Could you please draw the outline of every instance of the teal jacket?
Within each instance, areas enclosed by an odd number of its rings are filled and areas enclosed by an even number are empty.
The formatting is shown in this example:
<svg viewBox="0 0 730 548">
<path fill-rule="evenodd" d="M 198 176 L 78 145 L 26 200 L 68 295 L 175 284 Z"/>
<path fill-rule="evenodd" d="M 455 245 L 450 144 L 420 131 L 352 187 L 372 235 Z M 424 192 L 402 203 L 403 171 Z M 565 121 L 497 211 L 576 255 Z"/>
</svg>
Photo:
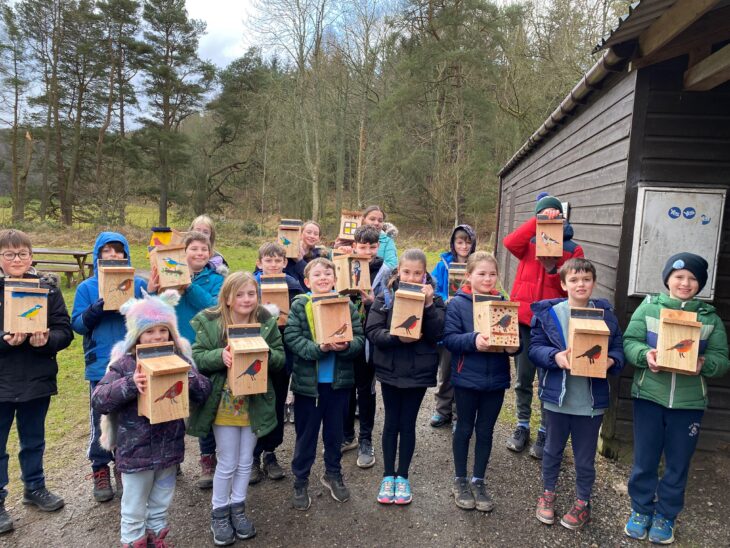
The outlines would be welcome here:
<svg viewBox="0 0 730 548">
<path fill-rule="evenodd" d="M 715 311 L 715 307 L 705 302 L 693 299 L 685 303 L 683 310 L 697 313 L 697 320 L 702 323 L 699 346 L 699 352 L 705 359 L 700 375 L 688 375 L 662 371 L 656 374 L 649 370 L 646 358 L 648 351 L 656 347 L 661 308 L 682 309 L 682 301 L 672 298 L 666 294 L 659 294 L 654 296 L 648 296 L 635 311 L 624 334 L 624 351 L 626 360 L 635 366 L 632 388 L 632 397 L 653 401 L 667 408 L 700 410 L 706 408 L 708 403 L 706 378 L 719 377 L 725 375 L 730 367 L 726 331 L 722 321 Z"/>
<path fill-rule="evenodd" d="M 195 340 L 195 331 L 191 324 L 193 317 L 201 311 L 217 304 L 218 295 L 224 279 L 223 275 L 214 269 L 208 263 L 201 272 L 193 275 L 192 282 L 181 296 L 180 300 L 175 309 L 178 320 L 178 328 L 182 336 L 186 338 L 192 344 Z M 219 267 L 218 270 L 226 270 Z"/>
<path fill-rule="evenodd" d="M 394 240 L 387 234 L 381 231 L 379 238 L 379 246 L 377 256 L 383 258 L 385 264 L 392 269 L 396 268 L 398 264 L 398 258 L 396 246 Z"/>
<path fill-rule="evenodd" d="M 192 410 L 187 429 L 188 434 L 199 437 L 204 437 L 210 432 L 218 410 L 227 374 L 227 369 L 222 360 L 222 352 L 226 344 L 220 322 L 220 316 L 206 310 L 196 315 L 190 323 L 196 332 L 195 343 L 192 348 L 194 360 L 200 373 L 209 378 L 212 386 L 211 394 L 204 404 Z M 250 424 L 253 432 L 258 437 L 264 436 L 275 428 L 277 421 L 275 410 L 275 395 L 270 376 L 268 376 L 266 393 L 253 395 L 247 397 Z M 268 371 L 278 371 L 284 367 L 284 347 L 277 324 L 277 318 L 273 316 L 263 307 L 259 307 L 257 320 L 261 325 L 261 335 L 269 346 Z"/>
<path fill-rule="evenodd" d="M 298 295 L 291 305 L 288 319 L 284 334 L 284 340 L 287 347 L 294 357 L 291 387 L 293 393 L 311 397 L 318 397 L 318 360 L 324 357 L 326 353 L 321 351 L 318 344 L 313 340 L 311 326 L 311 294 Z M 351 388 L 354 384 L 354 368 L 353 359 L 360 353 L 364 351 L 364 334 L 358 311 L 353 304 L 349 302 L 353 335 L 353 339 L 347 349 L 336 353 L 334 372 L 333 389 Z M 310 311 L 308 318 L 307 307 Z"/>
</svg>

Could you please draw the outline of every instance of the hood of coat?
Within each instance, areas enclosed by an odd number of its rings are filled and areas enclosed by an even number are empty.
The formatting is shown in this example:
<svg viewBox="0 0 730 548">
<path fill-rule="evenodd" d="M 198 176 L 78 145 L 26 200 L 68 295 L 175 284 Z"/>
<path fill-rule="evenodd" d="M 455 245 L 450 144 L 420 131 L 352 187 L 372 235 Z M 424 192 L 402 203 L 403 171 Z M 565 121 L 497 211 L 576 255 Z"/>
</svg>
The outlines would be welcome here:
<svg viewBox="0 0 730 548">
<path fill-rule="evenodd" d="M 453 261 L 457 260 L 458 257 L 454 247 L 455 235 L 458 230 L 462 230 L 468 234 L 471 241 L 471 247 L 469 252 L 469 256 L 470 255 L 475 252 L 477 244 L 477 236 L 475 231 L 470 225 L 466 224 L 461 224 L 453 229 L 450 239 L 450 251 Z"/>
<path fill-rule="evenodd" d="M 647 299 L 651 299 L 651 302 L 658 304 L 666 308 L 696 312 L 699 314 L 708 314 L 715 313 L 716 309 L 713 305 L 696 299 L 692 299 L 688 301 L 683 301 L 673 298 L 665 293 L 660 293 L 654 296 L 648 296 Z"/>
<path fill-rule="evenodd" d="M 550 299 L 544 300 L 531 304 L 530 307 L 535 317 L 536 316 L 544 323 L 548 317 L 553 306 L 568 299 L 564 298 L 557 298 L 555 299 Z M 610 302 L 605 299 L 599 298 L 594 299 L 590 299 L 588 308 L 599 308 L 608 311 L 613 311 L 613 307 Z"/>
<path fill-rule="evenodd" d="M 123 246 L 127 263 L 131 265 L 130 258 L 130 251 L 127 239 L 122 234 L 115 232 L 108 231 L 106 232 L 102 232 L 98 235 L 94 245 L 93 252 L 94 276 L 96 276 L 98 272 L 97 263 L 101 249 L 107 244 L 114 242 L 121 243 Z"/>
</svg>

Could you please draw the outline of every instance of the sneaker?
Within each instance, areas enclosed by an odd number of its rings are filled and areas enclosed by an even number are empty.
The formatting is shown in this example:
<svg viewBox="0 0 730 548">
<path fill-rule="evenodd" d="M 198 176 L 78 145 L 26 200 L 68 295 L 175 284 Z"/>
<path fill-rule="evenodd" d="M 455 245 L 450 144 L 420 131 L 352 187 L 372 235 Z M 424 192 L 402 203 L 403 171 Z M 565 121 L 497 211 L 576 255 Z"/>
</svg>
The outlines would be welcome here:
<svg viewBox="0 0 730 548">
<path fill-rule="evenodd" d="M 172 544 L 165 540 L 166 536 L 168 535 L 170 530 L 168 526 L 159 531 L 156 535 L 153 531 L 147 530 L 147 548 L 171 548 L 174 546 Z"/>
<path fill-rule="evenodd" d="M 200 476 L 196 483 L 197 487 L 201 489 L 210 489 L 213 485 L 213 478 L 217 462 L 215 454 L 206 454 L 200 456 Z"/>
<path fill-rule="evenodd" d="M 397 505 L 406 505 L 412 503 L 412 495 L 410 483 L 408 479 L 398 476 L 395 480 L 395 486 L 394 503 Z"/>
<path fill-rule="evenodd" d="M 13 530 L 14 528 L 13 520 L 5 508 L 4 504 L 4 500 L 0 500 L 0 533 L 8 532 Z"/>
<path fill-rule="evenodd" d="M 372 467 L 375 463 L 374 451 L 371 440 L 364 439 L 360 442 L 358 448 L 357 466 L 361 468 L 368 468 Z"/>
<path fill-rule="evenodd" d="M 539 521 L 545 524 L 551 525 L 555 522 L 554 505 L 556 495 L 554 491 L 545 490 L 538 500 L 536 511 L 536 516 Z"/>
<path fill-rule="evenodd" d="M 377 497 L 377 501 L 382 504 L 393 504 L 395 501 L 395 478 L 392 476 L 387 476 L 382 479 L 380 486 L 379 492 Z"/>
<path fill-rule="evenodd" d="M 311 499 L 308 494 L 308 490 L 307 489 L 308 485 L 306 482 L 300 485 L 294 484 L 294 493 L 292 499 L 292 505 L 296 510 L 305 511 L 311 506 Z"/>
<path fill-rule="evenodd" d="M 344 453 L 347 451 L 354 449 L 358 447 L 358 443 L 356 439 L 355 438 L 351 438 L 349 439 L 345 439 L 342 444 L 341 447 L 341 452 Z"/>
<path fill-rule="evenodd" d="M 647 538 L 649 530 L 652 524 L 652 516 L 648 514 L 642 514 L 633 510 L 631 515 L 623 530 L 628 537 L 639 540 L 643 540 Z"/>
<path fill-rule="evenodd" d="M 471 489 L 475 503 L 475 507 L 478 511 L 487 512 L 491 512 L 494 508 L 494 503 L 491 496 L 486 490 L 486 486 L 483 480 L 471 481 Z"/>
<path fill-rule="evenodd" d="M 282 480 L 285 476 L 285 472 L 279 464 L 275 452 L 263 452 L 263 472 L 267 475 L 269 479 L 276 480 Z"/>
<path fill-rule="evenodd" d="M 325 473 L 320 478 L 321 484 L 328 488 L 333 499 L 343 503 L 348 501 L 350 497 L 350 492 L 343 480 L 342 474 L 331 474 Z"/>
<path fill-rule="evenodd" d="M 649 529 L 648 538 L 651 543 L 658 544 L 670 544 L 674 542 L 674 530 L 675 524 L 673 519 L 666 518 L 662 514 L 656 513 L 653 518 L 650 530 Z"/>
<path fill-rule="evenodd" d="M 238 539 L 244 540 L 252 538 L 256 535 L 256 531 L 252 521 L 249 520 L 245 514 L 245 503 L 232 504 L 230 508 L 231 520 L 232 527 L 235 531 L 235 534 Z"/>
<path fill-rule="evenodd" d="M 260 457 L 254 457 L 251 469 L 249 480 L 249 485 L 253 485 L 257 484 L 263 480 L 265 476 L 263 471 L 261 467 L 261 461 Z"/>
<path fill-rule="evenodd" d="M 123 484 L 122 473 L 115 464 L 113 470 L 114 477 L 115 483 L 115 490 L 117 495 L 121 498 L 123 495 Z"/>
<path fill-rule="evenodd" d="M 530 430 L 522 426 L 518 426 L 515 430 L 511 438 L 506 443 L 507 448 L 515 452 L 522 452 L 529 441 L 530 435 Z"/>
<path fill-rule="evenodd" d="M 289 422 L 293 424 L 295 422 L 295 418 L 294 405 L 292 402 L 291 404 L 287 404 L 289 407 L 289 412 L 288 414 L 289 418 Z"/>
<path fill-rule="evenodd" d="M 537 436 L 535 443 L 531 445 L 529 453 L 531 457 L 542 460 L 543 456 L 544 448 L 546 437 L 546 433 L 543 431 L 538 431 Z"/>
<path fill-rule="evenodd" d="M 457 420 L 455 419 L 453 419 L 452 424 L 452 435 L 454 435 L 456 431 L 457 425 Z"/>
<path fill-rule="evenodd" d="M 561 519 L 560 523 L 565 527 L 572 530 L 579 530 L 590 521 L 590 502 L 577 498 L 573 506 Z"/>
<path fill-rule="evenodd" d="M 93 496 L 96 502 L 106 502 L 112 500 L 114 497 L 114 492 L 111 485 L 110 476 L 110 470 L 108 466 L 104 465 L 96 471 L 92 473 L 89 477 L 93 479 Z"/>
<path fill-rule="evenodd" d="M 58 510 L 64 506 L 64 500 L 60 497 L 52 493 L 46 487 L 42 487 L 31 491 L 25 491 L 22 503 L 26 505 L 34 505 L 39 509 L 46 512 L 50 512 Z"/>
<path fill-rule="evenodd" d="M 236 538 L 235 532 L 231 523 L 230 505 L 217 509 L 213 509 L 211 513 L 211 522 L 210 529 L 213 535 L 213 541 L 216 546 L 224 546 L 232 544 L 235 542 Z"/>
<path fill-rule="evenodd" d="M 457 507 L 467 510 L 471 510 L 475 508 L 476 504 L 475 499 L 467 479 L 463 477 L 459 477 L 454 479 L 452 491 Z"/>
<path fill-rule="evenodd" d="M 290 410 L 294 407 L 290 404 L 285 402 L 284 412 L 283 423 L 292 422 L 290 419 Z"/>
<path fill-rule="evenodd" d="M 451 417 L 445 416 L 438 413 L 434 413 L 430 419 L 430 426 L 437 428 L 441 427 L 451 422 Z"/>
</svg>

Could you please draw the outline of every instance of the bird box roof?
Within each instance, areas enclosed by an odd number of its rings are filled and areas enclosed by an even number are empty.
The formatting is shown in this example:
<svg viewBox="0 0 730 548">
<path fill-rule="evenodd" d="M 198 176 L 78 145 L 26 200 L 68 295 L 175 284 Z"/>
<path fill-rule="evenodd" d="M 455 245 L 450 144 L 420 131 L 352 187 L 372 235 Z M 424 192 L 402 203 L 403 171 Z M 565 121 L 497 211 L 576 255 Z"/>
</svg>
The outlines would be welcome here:
<svg viewBox="0 0 730 548">
<path fill-rule="evenodd" d="M 420 300 L 425 300 L 425 294 L 422 293 L 422 289 L 424 286 L 424 284 L 411 283 L 405 282 L 400 282 L 397 289 L 395 293 L 396 297 L 413 299 Z"/>
<path fill-rule="evenodd" d="M 275 275 L 262 275 L 260 278 L 260 287 L 262 292 L 267 291 L 288 291 L 288 287 L 286 281 L 286 274 L 277 274 Z"/>
<path fill-rule="evenodd" d="M 190 364 L 183 359 L 174 352 L 174 342 L 166 342 L 164 343 L 142 344 L 136 345 L 136 353 L 137 359 L 146 373 L 152 376 L 158 376 L 184 372 L 190 370 Z"/>
<path fill-rule="evenodd" d="M 265 340 L 260 333 L 261 324 L 257 323 L 249 324 L 236 324 L 228 327 L 228 342 L 233 352 L 245 352 L 268 351 L 269 347 Z"/>
</svg>

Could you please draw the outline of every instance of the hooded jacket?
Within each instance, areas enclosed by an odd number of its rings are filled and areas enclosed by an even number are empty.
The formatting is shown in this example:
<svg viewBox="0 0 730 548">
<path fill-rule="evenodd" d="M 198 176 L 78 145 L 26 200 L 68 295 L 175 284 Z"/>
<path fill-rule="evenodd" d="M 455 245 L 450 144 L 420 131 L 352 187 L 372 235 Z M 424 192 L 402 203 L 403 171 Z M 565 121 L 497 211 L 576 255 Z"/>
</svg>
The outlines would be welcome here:
<svg viewBox="0 0 730 548">
<path fill-rule="evenodd" d="M 566 350 L 567 346 L 557 314 L 553 310 L 553 306 L 567 299 L 560 298 L 537 302 L 531 306 L 533 315 L 529 349 L 529 358 L 539 369 L 539 383 L 538 394 L 541 400 L 561 406 L 566 392 L 566 379 L 570 372 L 560 368 L 555 361 L 555 355 L 559 352 Z M 604 299 L 591 299 L 590 306 L 604 309 L 604 320 L 610 331 L 608 350 L 608 356 L 614 360 L 614 365 L 606 371 L 612 375 L 618 375 L 625 364 L 623 349 L 622 334 L 610 303 Z M 591 393 L 593 401 L 593 410 L 609 408 L 609 385 L 607 379 L 597 378 L 589 378 Z"/>
<path fill-rule="evenodd" d="M 393 269 L 398 265 L 398 258 L 396 245 L 394 240 L 389 235 L 382 231 L 379 233 L 379 246 L 377 256 L 382 257 L 386 265 Z"/>
<path fill-rule="evenodd" d="M 450 251 L 442 253 L 439 261 L 431 274 L 435 281 L 437 293 L 445 303 L 448 299 L 448 286 L 449 280 L 448 271 L 450 264 L 454 261 L 457 256 L 454 245 L 456 232 L 461 229 L 468 234 L 472 243 L 469 256 L 476 250 L 477 242 L 477 237 L 476 233 L 470 225 L 466 224 L 462 224 L 453 229 L 450 239 Z"/>
<path fill-rule="evenodd" d="M 112 347 L 126 336 L 125 318 L 117 311 L 104 311 L 100 322 L 88 325 L 84 320 L 83 314 L 95 303 L 99 300 L 98 261 L 101 249 L 108 243 L 117 242 L 123 245 L 124 251 L 128 264 L 131 264 L 129 246 L 127 240 L 122 234 L 114 232 L 101 232 L 97 237 L 93 251 L 94 275 L 80 283 L 76 291 L 71 319 L 73 330 L 83 337 L 83 346 L 85 362 L 85 380 L 90 381 L 99 381 L 104 375 L 109 364 Z M 135 275 L 134 280 L 134 298 L 142 298 L 142 289 L 146 287 L 146 281 Z"/>
<path fill-rule="evenodd" d="M 548 273 L 536 256 L 536 226 L 537 218 L 533 216 L 511 233 L 504 238 L 503 243 L 504 247 L 517 258 L 519 262 L 511 294 L 511 300 L 520 302 L 518 314 L 519 322 L 525 326 L 529 326 L 532 318 L 531 304 L 541 300 L 558 298 L 567 296 L 561 286 L 558 271 L 564 262 L 571 258 L 584 256 L 583 248 L 572 240 L 574 232 L 572 227 L 566 220 L 564 224 L 563 247 L 563 255 L 558 261 L 554 270 Z"/>
<path fill-rule="evenodd" d="M 178 319 L 178 327 L 182 336 L 186 338 L 191 344 L 195 341 L 195 331 L 190 322 L 196 314 L 205 309 L 216 305 L 219 292 L 225 277 L 218 270 L 214 271 L 208 264 L 198 273 L 193 276 L 192 282 L 182 296 L 176 308 L 176 312 Z"/>
</svg>

